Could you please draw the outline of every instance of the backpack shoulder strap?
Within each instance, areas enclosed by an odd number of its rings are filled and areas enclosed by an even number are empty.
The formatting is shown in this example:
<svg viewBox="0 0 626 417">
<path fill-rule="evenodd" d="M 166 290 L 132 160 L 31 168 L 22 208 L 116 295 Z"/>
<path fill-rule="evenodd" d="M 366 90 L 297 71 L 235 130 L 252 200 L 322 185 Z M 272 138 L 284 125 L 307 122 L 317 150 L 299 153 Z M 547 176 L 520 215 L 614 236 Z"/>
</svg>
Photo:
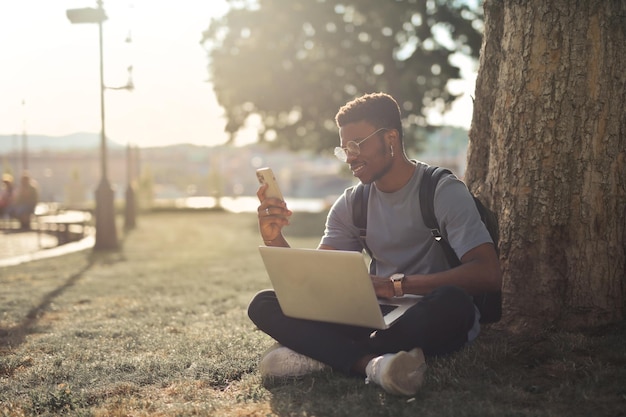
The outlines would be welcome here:
<svg viewBox="0 0 626 417">
<path fill-rule="evenodd" d="M 428 166 L 423 174 L 419 190 L 420 206 L 424 223 L 434 234 L 435 230 L 440 235 L 438 222 L 435 215 L 434 208 L 435 191 L 438 183 L 442 176 L 452 173 L 447 169 L 435 166 Z"/>
<path fill-rule="evenodd" d="M 419 193 L 420 205 L 422 215 L 424 223 L 431 231 L 431 233 L 439 229 L 437 221 L 434 212 L 434 196 L 437 182 L 433 177 L 433 173 L 439 167 L 433 166 L 428 166 L 424 172 L 421 180 Z"/>
<path fill-rule="evenodd" d="M 455 267 L 461 263 L 449 243 L 443 236 L 440 230 L 434 211 L 434 195 L 437 184 L 443 175 L 451 173 L 451 171 L 439 167 L 429 166 L 424 173 L 420 188 L 419 199 L 420 197 L 420 206 L 424 223 L 430 229 L 433 236 L 443 250 L 450 267 Z M 501 291 L 474 295 L 473 299 L 481 314 L 480 323 L 492 323 L 500 320 L 502 312 L 502 304 Z M 482 218 L 483 213 L 488 211 L 481 209 L 482 204 L 475 196 L 474 199 Z M 494 235 L 490 229 L 490 233 L 495 240 L 498 240 L 497 228 Z M 493 224 L 497 227 L 497 221 L 492 220 Z"/>
<path fill-rule="evenodd" d="M 435 166 L 428 166 L 424 172 L 420 186 L 419 196 L 420 200 L 420 207 L 424 223 L 431 231 L 433 237 L 441 246 L 444 251 L 447 261 L 451 267 L 459 265 L 460 261 L 452 248 L 446 239 L 442 235 L 434 209 L 434 203 L 436 186 L 441 178 L 445 175 L 451 174 L 451 170 Z"/>
<path fill-rule="evenodd" d="M 353 209 L 353 221 L 355 226 L 359 228 L 359 236 L 364 248 L 371 257 L 371 252 L 366 243 L 367 227 L 367 207 L 370 189 L 370 184 L 364 184 L 360 183 L 355 186 L 354 192 Z"/>
</svg>

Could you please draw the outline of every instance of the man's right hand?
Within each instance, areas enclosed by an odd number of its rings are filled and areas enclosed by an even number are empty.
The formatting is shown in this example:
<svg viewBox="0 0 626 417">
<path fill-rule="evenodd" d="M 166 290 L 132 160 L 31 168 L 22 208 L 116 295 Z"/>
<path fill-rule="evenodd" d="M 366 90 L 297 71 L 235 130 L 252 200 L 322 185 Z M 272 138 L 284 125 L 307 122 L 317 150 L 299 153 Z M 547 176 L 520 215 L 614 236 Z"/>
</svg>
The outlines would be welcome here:
<svg viewBox="0 0 626 417">
<path fill-rule="evenodd" d="M 261 203 L 258 207 L 258 219 L 260 232 L 265 244 L 269 246 L 288 246 L 282 235 L 282 228 L 289 224 L 289 218 L 292 214 L 284 201 L 276 198 L 266 198 L 265 193 L 268 186 L 265 184 L 260 186 L 257 192 L 257 196 Z"/>
</svg>

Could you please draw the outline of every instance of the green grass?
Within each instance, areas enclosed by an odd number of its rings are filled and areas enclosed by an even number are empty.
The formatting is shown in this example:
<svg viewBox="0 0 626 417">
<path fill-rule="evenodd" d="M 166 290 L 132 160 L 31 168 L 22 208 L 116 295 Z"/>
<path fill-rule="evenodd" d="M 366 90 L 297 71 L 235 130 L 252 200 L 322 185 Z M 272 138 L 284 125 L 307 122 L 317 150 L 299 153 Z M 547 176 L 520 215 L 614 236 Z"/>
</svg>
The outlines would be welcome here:
<svg viewBox="0 0 626 417">
<path fill-rule="evenodd" d="M 456 356 L 430 361 L 425 385 L 415 398 L 394 397 L 360 379 L 329 372 L 314 374 L 298 380 L 263 382 L 256 368 L 260 353 L 273 343 L 270 338 L 255 329 L 246 315 L 246 305 L 256 291 L 270 286 L 255 246 L 261 244 L 254 215 L 216 212 L 148 214 L 138 218 L 138 228 L 125 237 L 120 251 L 105 253 L 82 252 L 0 269 L 0 416 L 394 416 L 626 416 L 626 326 L 622 324 L 585 333 L 548 332 L 520 337 L 495 328 L 485 329 L 478 341 Z M 295 214 L 287 233 L 292 246 L 316 247 L 322 230 L 324 215 Z"/>
</svg>

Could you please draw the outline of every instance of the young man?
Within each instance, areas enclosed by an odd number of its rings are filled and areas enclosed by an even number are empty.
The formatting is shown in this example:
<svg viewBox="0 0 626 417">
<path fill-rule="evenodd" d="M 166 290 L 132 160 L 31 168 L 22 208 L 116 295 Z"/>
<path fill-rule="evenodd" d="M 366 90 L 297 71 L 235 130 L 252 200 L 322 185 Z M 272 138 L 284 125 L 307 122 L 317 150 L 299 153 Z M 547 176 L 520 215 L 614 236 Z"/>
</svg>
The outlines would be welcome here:
<svg viewBox="0 0 626 417">
<path fill-rule="evenodd" d="M 441 228 L 462 263 L 458 267 L 450 268 L 443 252 L 422 221 L 419 200 L 419 186 L 426 164 L 408 159 L 404 151 L 400 110 L 395 100 L 387 94 L 378 93 L 363 96 L 348 103 L 336 114 L 341 146 L 334 151 L 337 157 L 348 164 L 355 177 L 365 184 L 372 184 L 369 197 L 367 243 L 375 260 L 376 272 L 371 277 L 377 296 L 386 298 L 404 294 L 423 294 L 423 299 L 386 331 L 289 318 L 283 315 L 273 290 L 262 291 L 253 298 L 248 309 L 249 318 L 263 331 L 279 342 L 262 356 L 260 367 L 263 377 L 293 377 L 329 367 L 339 372 L 366 376 L 366 381 L 378 384 L 390 394 L 413 396 L 422 385 L 425 366 L 424 357 L 448 354 L 459 350 L 479 334 L 479 314 L 470 295 L 501 290 L 501 274 L 499 261 L 491 238 L 480 218 L 471 195 L 464 184 L 452 175 L 442 178 L 437 186 L 434 207 Z M 361 251 L 363 247 L 352 218 L 353 188 L 348 188 L 330 210 L 319 249 Z M 258 209 L 260 232 L 266 245 L 289 247 L 281 231 L 292 213 L 283 201 L 265 197 L 266 186 L 261 186 L 257 194 L 261 203 Z"/>
</svg>

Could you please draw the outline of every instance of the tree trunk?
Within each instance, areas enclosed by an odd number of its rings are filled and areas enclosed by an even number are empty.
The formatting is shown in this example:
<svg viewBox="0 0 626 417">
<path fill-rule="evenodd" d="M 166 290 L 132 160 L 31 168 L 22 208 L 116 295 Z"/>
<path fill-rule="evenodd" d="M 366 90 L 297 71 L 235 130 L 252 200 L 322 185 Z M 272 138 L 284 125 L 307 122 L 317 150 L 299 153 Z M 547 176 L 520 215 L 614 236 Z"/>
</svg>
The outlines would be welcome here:
<svg viewBox="0 0 626 417">
<path fill-rule="evenodd" d="M 624 319 L 626 292 L 626 34 L 626 0 L 485 0 L 485 30 L 476 87 L 475 105 L 471 130 L 466 179 L 471 189 L 489 203 L 499 217 L 501 239 L 500 249 L 504 278 L 504 311 L 503 324 L 514 330 L 544 328 L 554 326 L 573 329 L 610 323 Z"/>
</svg>

